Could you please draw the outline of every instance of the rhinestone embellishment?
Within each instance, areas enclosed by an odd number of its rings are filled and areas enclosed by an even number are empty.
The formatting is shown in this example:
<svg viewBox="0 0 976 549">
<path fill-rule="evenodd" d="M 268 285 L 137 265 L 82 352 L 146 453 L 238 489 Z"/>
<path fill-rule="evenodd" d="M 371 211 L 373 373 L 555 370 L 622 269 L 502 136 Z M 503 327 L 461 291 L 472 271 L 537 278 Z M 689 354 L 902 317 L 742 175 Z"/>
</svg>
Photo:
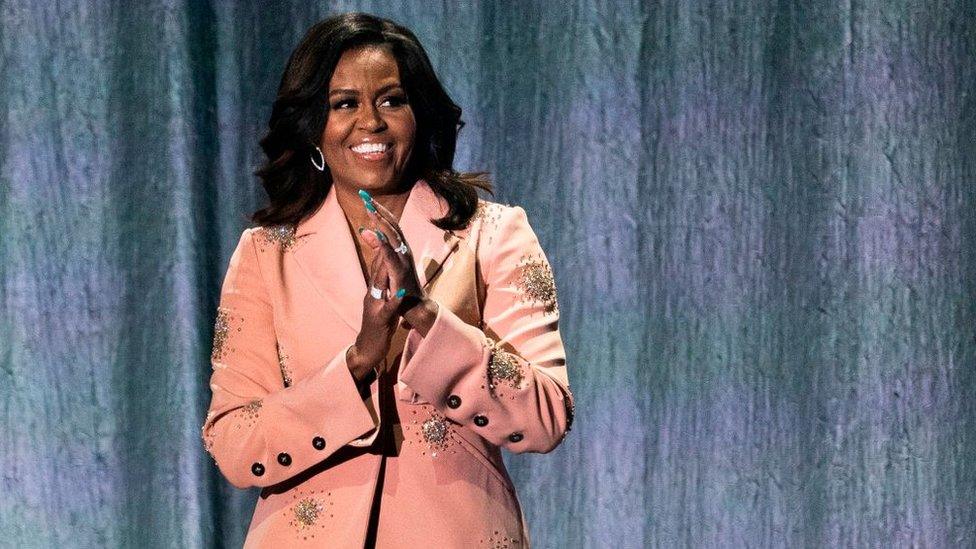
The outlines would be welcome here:
<svg viewBox="0 0 976 549">
<path fill-rule="evenodd" d="M 323 510 L 322 504 L 312 498 L 304 498 L 297 503 L 294 507 L 294 514 L 296 523 L 303 527 L 308 527 L 313 526 Z"/>
<path fill-rule="evenodd" d="M 535 256 L 527 255 L 523 256 L 519 265 L 515 281 L 515 286 L 521 292 L 520 300 L 532 303 L 537 303 L 543 306 L 546 313 L 558 312 L 558 307 L 555 280 L 550 266 L 541 254 Z"/>
<path fill-rule="evenodd" d="M 330 493 L 322 490 L 314 491 L 297 490 L 292 496 L 294 502 L 291 508 L 292 517 L 289 523 L 293 530 L 294 535 L 304 540 L 315 539 L 317 533 L 324 535 L 328 519 L 334 517 L 333 510 L 334 503 Z"/>
<path fill-rule="evenodd" d="M 231 349 L 227 345 L 232 328 L 231 325 L 234 319 L 231 314 L 229 309 L 222 307 L 218 307 L 217 313 L 214 326 L 214 334 L 212 348 L 211 361 L 221 361 Z M 243 316 L 234 331 L 241 332 L 242 330 Z"/>
<path fill-rule="evenodd" d="M 487 338 L 485 344 L 490 350 L 487 373 L 489 390 L 494 394 L 495 390 L 499 384 L 503 383 L 515 389 L 519 389 L 524 379 L 524 375 L 517 358 L 512 354 L 506 351 L 491 338 Z"/>
<path fill-rule="evenodd" d="M 293 381 L 291 371 L 288 362 L 288 355 L 285 353 L 282 345 L 278 342 L 277 346 L 278 360 L 284 386 L 287 387 L 291 386 Z"/>
<path fill-rule="evenodd" d="M 421 433 L 431 450 L 431 457 L 437 457 L 438 453 L 448 448 L 452 441 L 451 439 L 452 435 L 450 426 L 444 417 L 436 413 L 432 413 L 431 417 L 421 424 Z"/>
<path fill-rule="evenodd" d="M 294 248 L 299 239 L 295 235 L 295 227 L 288 225 L 272 225 L 274 226 L 260 227 L 255 233 L 259 246 L 260 251 L 265 251 L 265 246 L 277 246 L 283 251 L 287 251 Z"/>
</svg>

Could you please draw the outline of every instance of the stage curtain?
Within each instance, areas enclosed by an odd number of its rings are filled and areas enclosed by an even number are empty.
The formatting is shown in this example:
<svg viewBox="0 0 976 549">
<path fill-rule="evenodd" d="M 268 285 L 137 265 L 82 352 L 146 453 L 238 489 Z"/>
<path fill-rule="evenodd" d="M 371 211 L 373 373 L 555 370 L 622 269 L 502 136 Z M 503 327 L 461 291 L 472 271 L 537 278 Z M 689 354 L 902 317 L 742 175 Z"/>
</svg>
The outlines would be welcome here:
<svg viewBox="0 0 976 549">
<path fill-rule="evenodd" d="M 287 56 L 310 25 L 335 12 L 361 10 L 393 18 L 417 32 L 450 94 L 464 111 L 456 168 L 489 171 L 498 190 L 495 201 L 523 206 L 553 265 L 577 416 L 572 432 L 552 454 L 506 456 L 537 547 L 970 547 L 976 545 L 976 14 L 973 2 L 695 1 L 445 2 L 0 1 L 0 540 L 14 547 L 240 547 L 258 493 L 230 487 L 201 446 L 200 429 L 209 399 L 209 357 L 220 282 L 248 215 L 266 198 L 252 172 L 263 160 L 258 146 Z"/>
</svg>

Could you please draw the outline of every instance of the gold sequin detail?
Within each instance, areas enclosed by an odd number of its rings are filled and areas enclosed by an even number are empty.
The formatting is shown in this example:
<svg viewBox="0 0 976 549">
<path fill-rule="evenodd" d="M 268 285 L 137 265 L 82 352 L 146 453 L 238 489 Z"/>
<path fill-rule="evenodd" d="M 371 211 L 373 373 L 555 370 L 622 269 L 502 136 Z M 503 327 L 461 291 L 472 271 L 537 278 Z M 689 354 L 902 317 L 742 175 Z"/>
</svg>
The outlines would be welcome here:
<svg viewBox="0 0 976 549">
<path fill-rule="evenodd" d="M 487 539 L 483 538 L 480 541 L 480 545 L 484 547 L 488 547 L 492 549 L 509 549 L 517 547 L 521 547 L 521 542 L 518 538 L 514 537 L 509 538 L 508 536 L 502 535 L 497 529 L 492 536 L 487 537 Z"/>
<path fill-rule="evenodd" d="M 575 416 L 575 400 L 571 391 L 567 387 L 567 393 L 564 397 L 564 404 L 567 416 L 566 425 L 564 436 L 570 432 Z"/>
<path fill-rule="evenodd" d="M 291 371 L 288 362 L 288 355 L 285 353 L 282 345 L 279 342 L 277 346 L 279 364 L 284 386 L 287 387 L 291 386 L 293 381 Z"/>
<path fill-rule="evenodd" d="M 294 533 L 306 540 L 315 537 L 315 533 L 324 531 L 328 518 L 333 517 L 332 509 L 333 503 L 330 492 L 320 490 L 312 492 L 297 489 L 293 495 L 294 503 L 291 508 L 292 517 L 288 524 L 293 528 Z"/>
<path fill-rule="evenodd" d="M 419 425 L 419 430 L 421 438 L 425 442 L 429 449 L 431 457 L 436 458 L 439 454 L 449 449 L 454 452 L 453 446 L 457 441 L 450 421 L 435 410 L 425 406 L 424 409 L 428 411 L 430 417 Z M 414 428 L 417 428 L 418 421 L 415 418 L 412 423 Z M 408 432 L 412 429 L 409 425 L 405 427 Z M 412 413 L 416 414 L 418 410 L 414 409 Z"/>
<path fill-rule="evenodd" d="M 214 416 L 214 412 L 208 411 L 205 421 L 201 429 L 201 436 L 204 448 L 211 457 L 216 463 L 216 457 L 212 452 L 215 437 L 210 429 L 210 423 Z"/>
<path fill-rule="evenodd" d="M 521 366 L 515 355 L 506 351 L 491 338 L 486 338 L 485 344 L 489 349 L 489 356 L 487 372 L 488 387 L 492 394 L 497 395 L 496 390 L 499 384 L 503 383 L 515 389 L 520 389 L 524 376 Z"/>
<path fill-rule="evenodd" d="M 545 312 L 550 313 L 558 312 L 558 307 L 555 280 L 548 262 L 538 253 L 536 256 L 528 255 L 523 256 L 519 264 L 515 280 L 515 286 L 520 292 L 520 300 L 543 305 Z"/>
<path fill-rule="evenodd" d="M 213 347 L 210 351 L 210 360 L 216 361 L 224 358 L 224 346 L 227 342 L 227 336 L 230 331 L 230 311 L 221 307 L 217 307 L 217 318 L 214 322 L 214 334 Z"/>
<path fill-rule="evenodd" d="M 260 417 L 260 412 L 262 405 L 261 399 L 254 399 L 244 406 L 236 410 L 237 414 L 244 421 L 237 423 L 236 428 L 240 429 L 241 425 L 253 426 L 258 418 Z"/>
<path fill-rule="evenodd" d="M 295 236 L 295 227 L 288 225 L 272 225 L 274 226 L 260 227 L 255 233 L 259 251 L 263 252 L 269 247 L 277 246 L 283 251 L 288 251 L 294 249 L 301 238 Z"/>
<path fill-rule="evenodd" d="M 487 234 L 488 236 L 487 244 L 491 245 L 494 237 L 495 229 L 504 209 L 509 206 L 494 202 L 479 199 L 478 204 L 470 222 L 469 227 L 480 221 L 482 225 L 482 230 L 483 234 L 486 229 L 490 229 Z"/>
<path fill-rule="evenodd" d="M 322 510 L 322 504 L 311 498 L 305 498 L 298 502 L 294 507 L 294 511 L 295 519 L 299 525 L 306 527 L 314 525 Z"/>
</svg>

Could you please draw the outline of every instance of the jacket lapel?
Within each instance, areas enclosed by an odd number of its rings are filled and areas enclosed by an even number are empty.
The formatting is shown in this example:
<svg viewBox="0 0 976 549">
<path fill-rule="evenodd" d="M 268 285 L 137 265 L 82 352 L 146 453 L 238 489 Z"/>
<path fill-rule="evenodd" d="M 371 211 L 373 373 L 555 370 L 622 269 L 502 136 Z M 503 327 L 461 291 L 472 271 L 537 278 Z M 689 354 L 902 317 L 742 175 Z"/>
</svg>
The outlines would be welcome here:
<svg viewBox="0 0 976 549">
<path fill-rule="evenodd" d="M 441 230 L 429 220 L 443 217 L 448 211 L 447 202 L 435 193 L 424 180 L 417 180 L 404 207 L 399 224 L 412 253 L 412 257 L 421 287 L 426 289 L 439 272 L 446 259 L 458 246 L 460 239 L 450 231 Z"/>
<path fill-rule="evenodd" d="M 346 219 L 332 187 L 319 209 L 296 227 L 296 239 L 307 238 L 306 242 L 296 248 L 293 256 L 323 299 L 347 325 L 357 333 L 360 329 L 362 317 L 362 301 L 366 291 L 366 287 L 355 246 Z"/>
<path fill-rule="evenodd" d="M 361 327 L 363 299 L 367 290 L 352 235 L 344 213 L 336 198 L 334 185 L 318 210 L 297 226 L 295 237 L 308 239 L 295 249 L 293 257 L 308 277 L 321 297 L 354 332 L 358 333 Z M 429 220 L 441 217 L 448 211 L 447 203 L 435 193 L 424 180 L 418 180 L 411 190 L 398 223 L 413 254 L 413 261 L 422 287 L 427 288 L 451 253 L 458 248 L 459 238 L 450 231 L 445 231 L 432 224 Z"/>
</svg>

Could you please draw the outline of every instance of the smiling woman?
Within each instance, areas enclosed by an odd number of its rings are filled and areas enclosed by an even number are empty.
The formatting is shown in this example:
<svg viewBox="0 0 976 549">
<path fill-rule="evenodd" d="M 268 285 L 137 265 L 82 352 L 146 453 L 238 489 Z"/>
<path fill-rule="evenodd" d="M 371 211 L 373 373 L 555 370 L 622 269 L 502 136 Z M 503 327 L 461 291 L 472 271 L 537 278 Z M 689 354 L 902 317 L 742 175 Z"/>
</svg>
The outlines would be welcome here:
<svg viewBox="0 0 976 549">
<path fill-rule="evenodd" d="M 573 413 L 552 270 L 523 209 L 479 199 L 477 189 L 492 190 L 483 173 L 463 174 L 452 169 L 461 111 L 446 94 L 417 38 L 401 25 L 365 14 L 346 14 L 322 21 L 310 29 L 288 60 L 262 146 L 268 163 L 257 171 L 271 202 L 252 216 L 257 226 L 244 231 L 227 269 L 216 316 L 211 382 L 212 400 L 202 427 L 203 442 L 222 474 L 236 487 L 262 487 L 246 539 L 245 547 L 528 547 L 528 528 L 499 450 L 546 453 L 557 447 L 571 427 Z"/>
</svg>

